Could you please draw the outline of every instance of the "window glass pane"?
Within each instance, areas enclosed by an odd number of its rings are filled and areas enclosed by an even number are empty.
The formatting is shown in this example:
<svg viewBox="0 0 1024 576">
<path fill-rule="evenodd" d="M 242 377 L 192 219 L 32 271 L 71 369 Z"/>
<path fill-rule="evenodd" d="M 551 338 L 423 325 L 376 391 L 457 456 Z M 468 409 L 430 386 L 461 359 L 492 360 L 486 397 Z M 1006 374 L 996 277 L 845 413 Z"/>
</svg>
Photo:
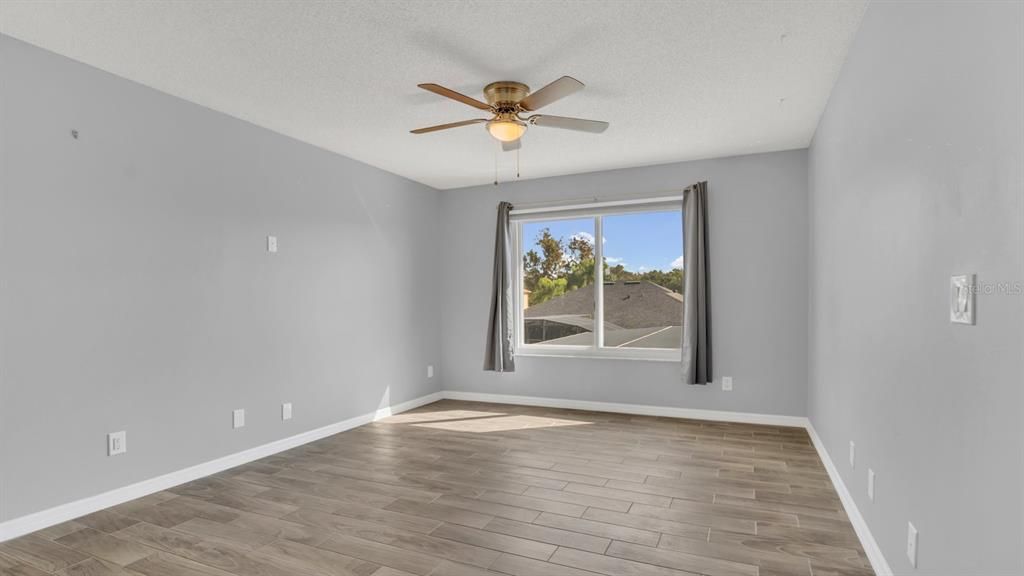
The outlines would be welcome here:
<svg viewBox="0 0 1024 576">
<path fill-rule="evenodd" d="M 523 343 L 538 344 L 570 346 L 594 346 L 594 219 L 579 219 L 555 220 L 523 223 L 521 235 L 523 262 Z"/>
<path fill-rule="evenodd" d="M 604 241 L 604 346 L 608 348 L 679 348 L 681 344 L 683 249 L 681 215 L 680 211 L 659 211 L 604 216 L 602 222 Z"/>
</svg>

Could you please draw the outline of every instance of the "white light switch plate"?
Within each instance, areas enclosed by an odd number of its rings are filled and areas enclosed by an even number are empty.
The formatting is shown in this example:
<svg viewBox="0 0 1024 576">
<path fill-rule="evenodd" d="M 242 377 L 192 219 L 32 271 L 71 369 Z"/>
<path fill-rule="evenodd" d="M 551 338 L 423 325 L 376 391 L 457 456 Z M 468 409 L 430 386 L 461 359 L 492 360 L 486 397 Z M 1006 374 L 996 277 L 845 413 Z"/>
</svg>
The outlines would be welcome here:
<svg viewBox="0 0 1024 576">
<path fill-rule="evenodd" d="M 869 468 L 868 471 L 868 494 L 870 501 L 874 502 L 875 498 L 875 472 Z"/>
<path fill-rule="evenodd" d="M 434 374 L 434 366 L 432 365 L 428 365 L 427 368 L 427 378 L 433 378 Z"/>
<path fill-rule="evenodd" d="M 849 463 L 851 468 L 855 467 L 856 453 L 856 449 L 854 441 L 850 441 L 849 446 Z"/>
<path fill-rule="evenodd" d="M 971 325 L 975 325 L 975 274 L 969 274 L 950 277 L 950 322 L 954 323 Z"/>
<path fill-rule="evenodd" d="M 722 377 L 722 389 L 725 391 L 733 391 L 733 377 Z"/>
<path fill-rule="evenodd" d="M 267 236 L 267 248 L 268 252 L 273 253 L 277 253 L 278 249 L 278 241 L 276 236 Z"/>
<path fill-rule="evenodd" d="M 916 568 L 917 564 L 918 532 L 916 528 L 912 523 L 908 522 L 907 553 L 908 558 L 912 566 Z"/>
<path fill-rule="evenodd" d="M 282 403 L 282 420 L 290 420 L 292 417 L 292 403 Z"/>
<path fill-rule="evenodd" d="M 127 451 L 126 440 L 126 431 L 121 431 L 108 434 L 108 456 L 112 456 L 122 454 Z"/>
<path fill-rule="evenodd" d="M 233 411 L 233 428 L 237 429 L 245 426 L 245 409 L 237 409 Z"/>
</svg>

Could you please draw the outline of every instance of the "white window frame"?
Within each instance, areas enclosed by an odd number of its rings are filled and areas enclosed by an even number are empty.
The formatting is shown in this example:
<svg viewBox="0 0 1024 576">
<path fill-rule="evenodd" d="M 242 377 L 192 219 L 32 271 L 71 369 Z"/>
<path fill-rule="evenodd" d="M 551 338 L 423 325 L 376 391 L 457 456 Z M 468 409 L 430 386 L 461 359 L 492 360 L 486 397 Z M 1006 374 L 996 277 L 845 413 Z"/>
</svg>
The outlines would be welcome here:
<svg viewBox="0 0 1024 576">
<path fill-rule="evenodd" d="M 522 230 L 523 224 L 553 220 L 592 218 L 594 223 L 594 247 L 595 263 L 603 263 L 604 254 L 602 225 L 603 217 L 634 213 L 665 211 L 677 211 L 682 213 L 682 196 L 662 197 L 581 204 L 553 207 L 513 209 L 510 214 L 516 267 L 513 300 L 515 308 L 514 334 L 516 356 L 616 359 L 675 362 L 681 361 L 681 349 L 629 348 L 603 348 L 603 318 L 604 312 L 603 299 L 604 277 L 603 265 L 595 264 L 595 282 L 594 341 L 590 346 L 574 346 L 539 344 L 526 344 L 524 340 L 524 327 L 525 317 L 522 304 L 524 281 Z"/>
</svg>

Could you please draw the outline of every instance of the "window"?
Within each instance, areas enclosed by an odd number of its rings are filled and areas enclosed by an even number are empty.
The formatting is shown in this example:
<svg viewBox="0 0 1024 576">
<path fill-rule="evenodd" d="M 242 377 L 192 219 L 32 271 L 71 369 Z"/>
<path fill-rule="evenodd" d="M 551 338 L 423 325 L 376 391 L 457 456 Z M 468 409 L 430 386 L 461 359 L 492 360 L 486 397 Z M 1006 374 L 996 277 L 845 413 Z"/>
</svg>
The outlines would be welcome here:
<svg viewBox="0 0 1024 576">
<path fill-rule="evenodd" d="M 517 353 L 521 355 L 560 355 L 679 360 L 683 294 L 681 201 L 674 199 L 597 204 L 559 209 L 519 210 L 512 211 L 519 265 L 517 296 Z"/>
</svg>

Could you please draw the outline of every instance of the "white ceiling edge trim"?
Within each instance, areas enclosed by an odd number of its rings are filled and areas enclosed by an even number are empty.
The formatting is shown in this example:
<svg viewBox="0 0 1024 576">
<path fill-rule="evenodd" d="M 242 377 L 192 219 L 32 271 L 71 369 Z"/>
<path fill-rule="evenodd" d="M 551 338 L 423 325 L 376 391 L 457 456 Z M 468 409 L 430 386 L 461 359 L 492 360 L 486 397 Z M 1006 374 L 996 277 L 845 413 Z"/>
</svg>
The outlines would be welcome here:
<svg viewBox="0 0 1024 576">
<path fill-rule="evenodd" d="M 519 183 L 537 184 L 541 182 L 618 172 L 649 169 L 668 168 L 679 165 L 730 160 L 795 152 L 805 152 L 810 150 L 810 144 L 803 146 L 791 147 L 760 152 L 700 157 L 664 162 L 605 168 L 590 171 L 569 173 L 531 178 L 523 178 L 499 182 L 496 187 L 493 182 L 459 187 L 436 189 L 443 193 L 465 191 L 481 188 L 497 188 L 513 186 Z M 522 203 L 523 207 L 540 208 L 550 205 L 555 206 L 564 202 L 587 204 L 598 202 L 627 202 L 633 200 L 647 200 L 680 195 L 687 184 L 681 184 L 677 187 L 660 189 L 627 194 L 595 196 Z"/>
</svg>

